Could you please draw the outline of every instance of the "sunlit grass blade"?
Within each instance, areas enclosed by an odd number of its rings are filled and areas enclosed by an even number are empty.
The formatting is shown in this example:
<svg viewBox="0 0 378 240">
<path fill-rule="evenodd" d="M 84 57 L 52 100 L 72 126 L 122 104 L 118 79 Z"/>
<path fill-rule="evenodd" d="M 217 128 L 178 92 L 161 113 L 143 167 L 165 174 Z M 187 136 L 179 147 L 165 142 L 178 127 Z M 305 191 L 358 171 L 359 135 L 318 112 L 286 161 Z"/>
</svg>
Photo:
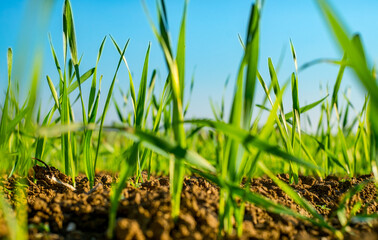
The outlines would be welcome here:
<svg viewBox="0 0 378 240">
<path fill-rule="evenodd" d="M 271 58 L 268 58 L 268 63 L 269 71 L 271 79 L 271 84 L 273 88 L 273 90 L 276 96 L 281 92 L 280 87 L 275 69 L 273 64 Z M 282 122 L 283 128 L 284 126 L 285 133 L 281 133 L 282 137 L 284 140 L 284 141 L 288 142 L 288 138 L 289 134 L 288 128 L 287 126 L 285 117 L 284 112 L 283 101 L 281 101 L 279 110 L 280 112 L 280 119 Z M 289 149 L 289 146 L 287 142 L 287 146 Z"/>
<path fill-rule="evenodd" d="M 87 124 L 87 117 L 83 98 L 79 68 L 79 63 L 77 55 L 77 50 L 76 37 L 74 25 L 73 14 L 70 2 L 69 0 L 65 0 L 64 8 L 63 13 L 63 32 L 64 36 L 68 41 L 71 55 L 71 59 L 73 63 L 76 77 L 78 83 L 80 95 L 81 104 L 82 108 L 82 120 L 84 124 Z"/>
<path fill-rule="evenodd" d="M 56 54 L 54 47 L 52 42 L 51 35 L 49 35 L 49 39 L 50 47 L 54 60 L 55 65 L 57 69 L 60 79 L 59 85 L 60 87 L 60 89 L 62 89 L 61 85 L 63 81 L 63 75 L 62 70 L 60 66 L 59 61 Z"/>
<path fill-rule="evenodd" d="M 275 95 L 278 95 L 279 91 L 280 93 L 280 88 L 276 72 L 273 64 L 271 58 L 268 58 L 268 62 L 269 72 L 271 78 L 271 82 Z M 283 105 L 281 105 L 282 111 L 283 109 Z"/>
<path fill-rule="evenodd" d="M 314 108 L 324 101 L 329 95 L 326 95 L 326 96 L 319 100 L 312 103 L 299 108 L 299 113 L 304 113 Z M 291 112 L 285 114 L 285 118 L 288 119 L 292 118 L 293 114 L 292 110 Z"/>
<path fill-rule="evenodd" d="M 338 94 L 340 86 L 343 76 L 346 66 L 342 64 L 340 67 L 336 80 L 333 91 L 332 95 L 332 99 L 331 106 L 334 106 L 336 104 L 337 108 L 338 106 Z M 342 61 L 342 62 L 346 62 L 347 58 L 346 54 L 344 54 Z"/>
<path fill-rule="evenodd" d="M 167 79 L 163 91 L 161 95 L 160 104 L 159 104 L 157 113 L 154 120 L 153 127 L 153 132 L 158 132 L 162 116 L 164 110 L 169 102 L 171 98 L 172 93 L 170 92 L 172 91 L 170 87 L 169 80 L 170 79 Z"/>
<path fill-rule="evenodd" d="M 93 161 L 92 152 L 92 137 L 93 131 L 91 130 L 86 130 L 88 131 L 84 131 L 84 140 L 83 151 L 85 168 L 86 174 L 89 180 L 91 189 L 94 186 L 95 174 L 95 166 Z M 102 78 L 100 76 L 99 87 L 97 94 L 96 99 L 93 100 L 93 109 L 89 113 L 88 120 L 88 124 L 94 124 L 96 123 L 96 119 L 98 108 L 101 91 L 101 80 Z"/>
<path fill-rule="evenodd" d="M 129 40 L 128 40 L 125 45 L 122 52 L 121 52 L 119 61 L 112 80 L 111 85 L 108 92 L 104 107 L 103 112 L 101 116 L 101 120 L 98 138 L 96 152 L 93 167 L 95 171 L 97 163 L 99 152 L 101 141 L 101 136 L 105 119 L 107 111 L 109 107 L 110 102 L 113 91 L 114 86 L 118 71 L 120 66 L 126 50 L 129 42 Z"/>
<path fill-rule="evenodd" d="M 338 132 L 337 137 L 338 135 L 338 139 L 340 142 L 341 148 L 344 160 L 344 164 L 346 167 L 346 168 L 351 175 L 354 175 L 354 173 L 350 171 L 354 169 L 351 168 L 351 163 L 348 154 L 347 144 L 346 142 L 345 135 L 339 125 L 338 127 Z"/>
<path fill-rule="evenodd" d="M 87 80 L 94 74 L 95 70 L 95 68 L 91 68 L 80 77 L 80 82 L 76 81 L 69 85 L 68 89 L 67 90 L 69 94 L 79 87 L 79 82 L 82 83 L 83 83 Z"/>
<path fill-rule="evenodd" d="M 280 107 L 282 103 L 282 97 L 285 91 L 287 84 L 285 84 L 278 94 L 276 96 L 275 103 L 271 102 L 272 108 L 266 121 L 264 126 L 259 134 L 259 136 L 263 139 L 268 139 L 268 136 L 274 131 L 275 127 L 274 128 L 274 123 L 276 123 L 280 134 L 283 141 L 287 150 L 291 151 L 291 146 L 289 140 L 283 127 L 282 126 L 282 121 L 280 121 L 281 118 L 279 117 L 278 112 L 279 110 L 282 114 Z M 267 93 L 267 98 L 271 101 L 270 97 L 269 92 L 265 92 Z"/>
<path fill-rule="evenodd" d="M 150 46 L 151 46 L 149 43 L 145 57 L 144 65 L 143 68 L 142 75 L 139 87 L 138 98 L 136 104 L 136 109 L 135 126 L 139 128 L 141 128 L 143 124 L 143 120 L 145 111 L 147 88 L 147 82 L 148 66 L 149 58 Z"/>
<path fill-rule="evenodd" d="M 66 132 L 68 133 L 62 134 L 62 151 L 64 162 L 65 169 L 65 173 L 71 176 L 74 176 L 74 172 L 75 172 L 73 159 L 72 152 L 71 141 L 71 137 L 70 132 Z M 66 79 L 63 84 L 61 111 L 61 120 L 62 124 L 66 125 L 70 125 L 69 100 L 67 90 L 67 84 Z"/>
<path fill-rule="evenodd" d="M 155 88 L 156 78 L 157 78 L 156 73 L 157 73 L 156 69 L 154 69 L 151 75 L 150 82 L 148 88 L 146 99 L 146 103 L 149 103 L 149 108 L 148 106 L 147 112 L 148 112 L 153 103 L 152 99 L 153 97 L 153 92 Z M 145 114 L 145 117 L 149 116 L 147 115 L 149 114 Z M 145 122 L 146 124 L 146 119 Z"/>
<path fill-rule="evenodd" d="M 251 10 L 251 14 L 249 22 L 248 31 L 246 42 L 246 48 L 245 52 L 246 54 L 247 70 L 245 87 L 244 92 L 244 107 L 243 114 L 244 118 L 243 123 L 244 128 L 247 129 L 250 127 L 252 116 L 252 108 L 253 104 L 257 70 L 258 65 L 259 49 L 259 38 L 260 8 L 259 4 L 254 4 Z"/>
<path fill-rule="evenodd" d="M 177 48 L 177 53 L 176 57 L 177 67 L 179 74 L 180 84 L 181 102 L 184 102 L 184 98 L 185 80 L 185 62 L 186 42 L 186 20 L 187 4 L 187 0 L 184 5 L 184 7 L 182 17 L 178 39 Z M 162 6 L 164 6 L 164 1 L 162 1 Z M 193 85 L 193 80 L 192 83 Z"/>
<path fill-rule="evenodd" d="M 73 16 L 71 5 L 69 0 L 65 0 L 64 4 L 63 15 L 63 28 L 64 38 L 67 42 L 67 39 L 71 50 L 71 54 L 74 65 L 78 63 L 76 40 L 76 39 Z"/>
<path fill-rule="evenodd" d="M 11 89 L 11 76 L 13 60 L 13 56 L 12 49 L 8 47 L 7 56 L 7 68 L 8 84 L 6 92 L 5 99 L 3 104 L 1 120 L 0 125 L 0 146 L 3 147 L 7 141 L 7 137 L 8 117 L 9 119 L 8 112 L 9 112 L 8 108 L 10 95 Z"/>
<path fill-rule="evenodd" d="M 291 143 L 293 150 L 295 147 L 294 145 L 295 141 L 296 129 L 298 126 L 298 133 L 300 134 L 300 127 L 299 129 L 300 124 L 300 120 L 299 109 L 300 111 L 298 92 L 298 82 L 297 75 L 293 72 L 291 77 L 292 97 L 292 111 L 294 114 L 292 120 L 292 126 Z M 298 181 L 298 168 L 299 167 L 292 163 L 290 164 L 291 172 L 291 178 L 293 178 L 294 182 L 297 183 Z M 296 68 L 297 68 L 296 54 L 295 53 L 292 43 L 290 42 L 291 43 L 291 47 Z M 301 141 L 300 135 L 299 136 L 299 141 Z"/>
<path fill-rule="evenodd" d="M 133 110 L 134 112 L 134 121 L 135 123 L 136 111 L 137 105 L 136 100 L 137 102 L 136 98 L 135 89 L 133 80 L 132 75 L 125 56 L 123 56 L 123 60 L 126 66 L 128 72 L 129 78 L 130 87 L 129 88 L 131 96 Z M 113 43 L 119 54 L 123 53 L 122 52 L 120 48 L 115 40 L 111 35 L 110 37 Z M 130 41 L 129 39 L 128 42 Z"/>
<path fill-rule="evenodd" d="M 91 112 L 89 112 L 88 122 L 89 124 L 93 123 L 94 124 L 96 123 L 96 119 L 99 103 L 100 96 L 101 92 L 101 89 L 102 75 L 99 80 L 99 87 L 97 92 L 96 97 L 94 100 L 93 106 Z"/>
<path fill-rule="evenodd" d="M 182 79 L 180 79 L 181 71 L 183 71 L 184 63 L 181 58 L 185 56 L 184 50 L 180 50 L 180 56 L 175 57 L 181 60 L 179 69 L 177 60 L 173 57 L 173 53 L 168 32 L 168 24 L 164 0 L 160 0 L 157 5 L 157 12 L 159 27 L 159 32 L 149 15 L 147 8 L 144 2 L 143 3 L 152 30 L 162 49 L 169 72 L 170 82 L 173 95 L 173 109 L 172 113 L 173 131 L 176 142 L 184 149 L 186 146 L 186 138 L 185 129 L 183 125 L 183 107 L 181 87 L 183 86 Z M 184 167 L 180 159 L 176 159 L 175 161 L 171 161 L 170 181 L 171 185 L 170 192 L 171 192 L 172 216 L 174 220 L 178 219 L 180 208 L 180 200 L 184 176 Z M 185 46 L 186 10 L 187 1 L 185 1 L 183 17 L 181 22 L 179 38 L 179 44 Z"/>
<path fill-rule="evenodd" d="M 295 74 L 293 72 L 291 78 L 292 96 L 292 108 L 293 108 L 292 112 L 295 113 L 295 112 L 299 113 L 300 109 L 299 105 L 298 90 L 298 81 Z M 297 122 L 294 113 L 293 118 L 292 137 L 292 145 L 294 148 L 294 141 L 295 137 L 294 137 L 296 129 Z"/>
<path fill-rule="evenodd" d="M 107 36 L 105 36 L 100 46 L 97 57 L 96 64 L 95 68 L 94 69 L 92 81 L 91 88 L 88 101 L 88 113 L 89 115 L 92 110 L 92 105 L 93 107 L 96 91 L 97 72 L 97 71 L 99 60 L 100 60 L 104 45 L 105 45 L 106 37 Z M 85 81 L 81 79 L 80 79 L 81 82 Z M 82 78 L 84 76 L 83 74 Z"/>
<path fill-rule="evenodd" d="M 291 39 L 290 40 L 290 46 L 291 50 L 294 63 L 296 73 L 296 77 L 298 77 L 298 68 L 297 57 L 295 49 Z"/>
<path fill-rule="evenodd" d="M 55 102 L 55 104 L 56 108 L 60 111 L 61 108 L 60 105 L 57 92 L 53 83 L 52 82 L 51 78 L 48 76 L 46 76 L 51 93 Z"/>
<path fill-rule="evenodd" d="M 344 62 L 337 60 L 325 58 L 318 58 L 320 59 L 315 59 L 305 63 L 300 66 L 299 65 L 298 72 L 301 72 L 313 66 L 318 64 L 325 63 L 331 64 L 338 65 L 346 64 L 346 62 Z"/>
</svg>

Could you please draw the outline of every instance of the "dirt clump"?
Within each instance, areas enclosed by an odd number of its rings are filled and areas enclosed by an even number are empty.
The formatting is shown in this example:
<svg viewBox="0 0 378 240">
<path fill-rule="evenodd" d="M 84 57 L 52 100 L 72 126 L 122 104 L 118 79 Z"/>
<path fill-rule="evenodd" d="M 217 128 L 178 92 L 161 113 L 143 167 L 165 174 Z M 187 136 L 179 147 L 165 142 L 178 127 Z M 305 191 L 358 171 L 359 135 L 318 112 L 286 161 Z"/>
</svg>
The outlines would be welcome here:
<svg viewBox="0 0 378 240">
<path fill-rule="evenodd" d="M 171 209 L 169 187 L 169 178 L 165 176 L 152 176 L 147 180 L 147 174 L 143 174 L 141 183 L 135 184 L 135 179 L 131 179 L 122 192 L 122 198 L 118 205 L 116 225 L 114 233 L 116 239 L 217 239 L 219 224 L 218 218 L 219 200 L 219 188 L 201 177 L 193 176 L 185 178 L 181 198 L 181 211 L 178 219 L 175 223 L 170 214 Z M 88 179 L 82 175 L 75 178 L 76 188 L 72 188 L 72 180 L 52 167 L 43 167 L 35 166 L 34 171 L 29 177 L 24 179 L 27 185 L 25 189 L 27 205 L 29 235 L 29 239 L 105 239 L 108 222 L 110 203 L 110 192 L 112 184 L 118 180 L 117 176 L 105 173 L 97 173 L 95 180 L 94 188 L 90 189 Z M 369 214 L 378 212 L 377 194 L 375 185 L 371 182 L 364 182 L 372 178 L 372 174 L 356 178 L 344 179 L 331 176 L 323 180 L 315 177 L 301 176 L 298 183 L 290 185 L 294 190 L 309 201 L 316 209 L 323 216 L 337 228 L 341 226 L 335 213 L 345 193 L 359 184 L 364 183 L 365 187 L 352 197 L 345 205 L 345 210 L 348 215 L 358 203 L 360 207 L 358 212 Z M 252 204 L 246 202 L 242 239 L 334 239 L 330 231 L 293 217 L 271 213 Z M 248 180 L 244 180 L 242 186 L 249 186 L 250 190 L 296 211 L 305 216 L 310 217 L 309 213 L 296 204 L 292 199 L 269 178 L 265 177 Z M 352 222 L 348 228 L 345 239 L 378 239 L 378 223 Z M 1 189 L 5 194 L 7 200 L 13 207 L 15 197 L 12 191 L 19 180 L 13 177 L 9 179 L 1 178 Z M 0 210 L 0 240 L 8 235 L 10 231 Z M 280 174 L 279 178 L 287 183 L 290 177 L 286 174 Z M 236 239 L 235 235 L 224 238 Z"/>
</svg>

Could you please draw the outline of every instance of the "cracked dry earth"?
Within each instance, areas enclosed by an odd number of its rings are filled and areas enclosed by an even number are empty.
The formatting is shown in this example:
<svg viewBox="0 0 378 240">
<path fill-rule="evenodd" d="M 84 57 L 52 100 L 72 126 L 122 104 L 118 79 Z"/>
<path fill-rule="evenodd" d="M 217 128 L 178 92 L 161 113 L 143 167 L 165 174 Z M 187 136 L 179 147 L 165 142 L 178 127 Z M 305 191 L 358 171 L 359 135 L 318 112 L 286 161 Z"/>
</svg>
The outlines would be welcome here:
<svg viewBox="0 0 378 240">
<path fill-rule="evenodd" d="M 130 183 L 123 190 L 117 214 L 117 222 L 114 234 L 116 239 L 218 239 L 218 214 L 219 188 L 200 177 L 193 176 L 185 178 L 182 194 L 181 212 L 178 220 L 175 224 L 170 215 L 169 180 L 167 176 L 152 176 L 149 181 L 144 174 L 143 181 L 137 189 Z M 34 166 L 34 173 L 24 180 L 27 184 L 26 194 L 29 231 L 29 239 L 105 239 L 110 204 L 109 197 L 111 185 L 118 177 L 103 173 L 99 173 L 96 177 L 95 188 L 90 191 L 88 179 L 82 175 L 76 178 L 77 189 L 75 190 L 66 185 L 71 183 L 70 179 L 53 167 L 49 168 Z M 328 231 L 292 217 L 270 213 L 247 202 L 245 209 L 245 213 L 243 225 L 244 231 L 241 239 L 334 239 Z M 357 178 L 345 179 L 330 176 L 323 180 L 312 177 L 300 177 L 298 185 L 291 185 L 300 195 L 304 197 L 324 216 L 336 227 L 340 226 L 337 218 L 332 215 L 344 193 L 357 184 L 372 177 L 371 174 Z M 258 193 L 292 209 L 304 215 L 309 216 L 307 212 L 300 207 L 268 178 L 262 177 L 243 182 L 243 186 L 248 184 L 252 192 Z M 370 182 L 357 194 L 353 196 L 347 205 L 346 210 L 347 214 L 357 202 L 362 202 L 361 212 L 370 214 L 378 211 L 377 195 L 375 185 Z M 345 236 L 346 239 L 378 239 L 378 222 L 368 223 L 352 223 Z M 19 178 L 12 177 L 8 180 L 1 178 L 1 188 L 10 202 L 14 204 L 13 190 Z M 0 239 L 6 238 L 9 231 L 0 211 Z M 288 175 L 283 174 L 278 176 L 281 180 L 288 182 Z M 229 239 L 236 239 L 235 236 L 225 236 Z M 53 175 L 59 182 L 51 180 Z"/>
</svg>

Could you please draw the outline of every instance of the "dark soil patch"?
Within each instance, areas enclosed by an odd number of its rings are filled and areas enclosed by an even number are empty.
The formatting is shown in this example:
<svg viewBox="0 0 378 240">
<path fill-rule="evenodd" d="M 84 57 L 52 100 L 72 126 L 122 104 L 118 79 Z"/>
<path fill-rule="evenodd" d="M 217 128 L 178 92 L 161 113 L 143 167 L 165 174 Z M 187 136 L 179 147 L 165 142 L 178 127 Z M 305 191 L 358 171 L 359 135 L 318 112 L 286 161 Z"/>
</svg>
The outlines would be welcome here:
<svg viewBox="0 0 378 240">
<path fill-rule="evenodd" d="M 152 176 L 149 181 L 144 174 L 140 187 L 136 188 L 129 183 L 123 191 L 123 197 L 119 205 L 115 235 L 117 239 L 216 239 L 218 235 L 218 214 L 219 188 L 200 177 L 192 176 L 185 179 L 182 195 L 181 213 L 176 225 L 170 215 L 169 178 L 162 176 Z M 62 183 L 70 184 L 70 179 L 54 168 L 48 169 L 43 167 L 35 166 L 35 177 L 24 179 L 28 183 L 27 194 L 29 231 L 30 239 L 104 239 L 108 222 L 108 213 L 110 205 L 109 196 L 112 182 L 118 178 L 101 172 L 96 177 L 95 188 L 90 191 L 88 179 L 83 176 L 76 177 L 77 189 L 74 191 Z M 249 203 L 245 205 L 244 230 L 242 239 L 329 239 L 333 238 L 327 230 L 321 229 L 309 223 L 291 217 L 270 213 Z M 350 179 L 342 179 L 335 177 L 329 177 L 323 180 L 312 177 L 301 177 L 298 185 L 291 185 L 299 194 L 311 202 L 321 214 L 331 221 L 336 228 L 339 224 L 337 218 L 332 215 L 344 193 L 357 184 L 372 177 L 368 175 Z M 309 216 L 307 212 L 294 203 L 287 195 L 268 178 L 257 178 L 248 182 L 250 189 L 303 214 Z M 347 204 L 347 214 L 358 201 L 363 205 L 360 211 L 368 214 L 378 212 L 377 194 L 373 183 L 368 183 L 364 189 L 353 197 Z M 371 223 L 353 223 L 345 236 L 346 239 L 378 239 L 378 222 Z M 17 179 L 13 177 L 7 181 L 3 178 L 1 186 L 10 202 L 14 204 L 14 197 L 12 191 Z M 0 213 L 0 239 L 4 238 L 8 232 L 6 224 Z M 280 179 L 288 182 L 288 175 L 279 175 Z M 62 182 L 57 183 L 56 178 Z M 52 180 L 52 174 L 56 180 Z"/>
</svg>

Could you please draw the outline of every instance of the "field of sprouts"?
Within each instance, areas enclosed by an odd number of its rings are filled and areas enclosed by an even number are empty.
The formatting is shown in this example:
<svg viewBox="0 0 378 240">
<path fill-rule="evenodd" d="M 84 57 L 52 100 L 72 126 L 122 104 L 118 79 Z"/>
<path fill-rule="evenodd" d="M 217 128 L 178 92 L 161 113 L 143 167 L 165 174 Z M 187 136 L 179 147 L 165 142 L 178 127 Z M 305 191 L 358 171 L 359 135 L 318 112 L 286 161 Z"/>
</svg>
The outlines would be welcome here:
<svg viewBox="0 0 378 240">
<path fill-rule="evenodd" d="M 54 42 L 50 39 L 51 60 L 55 63 L 57 74 L 38 79 L 41 63 L 35 57 L 33 70 L 27 83 L 29 91 L 25 99 L 20 101 L 19 82 L 11 70 L 16 60 L 10 47 L 6 53 L 7 71 L 8 85 L 1 88 L 5 96 L 0 101 L 0 239 L 378 239 L 378 203 L 377 198 L 378 176 L 378 83 L 375 71 L 362 44 L 361 35 L 351 35 L 326 0 L 315 1 L 334 39 L 344 54 L 339 60 L 322 59 L 299 65 L 294 43 L 290 41 L 291 57 L 294 67 L 291 75 L 282 81 L 278 79 L 276 59 L 260 59 L 260 15 L 264 8 L 264 1 L 257 0 L 251 5 L 245 40 L 239 37 L 243 54 L 236 79 L 225 82 L 225 87 L 234 88 L 231 102 L 227 104 L 224 96 L 217 102 L 210 101 L 213 117 L 205 120 L 186 116 L 188 110 L 195 80 L 185 79 L 186 41 L 191 39 L 186 33 L 187 0 L 183 9 L 177 42 L 173 42 L 168 31 L 168 14 L 164 0 L 156 2 L 157 20 L 150 17 L 149 10 L 143 2 L 147 18 L 165 61 L 160 66 L 169 73 L 164 77 L 164 87 L 159 91 L 154 87 L 158 76 L 156 69 L 149 69 L 150 44 L 146 50 L 140 79 L 136 81 L 129 66 L 126 54 L 130 40 L 118 41 L 109 34 L 98 44 L 96 65 L 89 69 L 82 69 L 77 47 L 76 36 L 72 7 L 69 0 L 64 0 L 62 21 L 63 45 L 63 59 L 57 57 Z M 320 63 L 336 65 L 339 69 L 326 94 L 318 96 L 318 100 L 305 105 L 300 104 L 298 86 L 302 80 L 299 73 Z M 110 85 L 108 89 L 101 88 L 102 74 L 97 71 L 105 44 L 110 45 L 119 53 Z M 346 70 L 354 72 L 354 80 L 366 89 L 366 96 L 360 110 L 340 87 Z M 124 92 L 116 86 L 117 74 L 122 67 L 128 72 L 128 91 Z M 260 61 L 268 65 L 270 79 L 264 79 L 257 68 Z M 42 83 L 49 86 L 49 97 L 40 99 L 37 90 Z M 110 124 L 106 119 L 111 104 L 116 110 L 117 121 Z M 308 114 L 317 109 L 320 113 L 318 119 L 310 118 Z M 283 93 L 289 93 L 292 101 L 284 102 Z M 264 99 L 257 99 L 256 92 L 264 92 Z M 116 93 L 122 95 L 123 102 L 113 97 Z M 302 127 L 310 124 L 314 130 L 308 131 Z M 75 109 L 80 109 L 80 116 L 75 116 Z M 40 102 L 47 103 L 48 108 L 42 107 Z M 104 106 L 99 102 L 105 98 Z"/>
</svg>

